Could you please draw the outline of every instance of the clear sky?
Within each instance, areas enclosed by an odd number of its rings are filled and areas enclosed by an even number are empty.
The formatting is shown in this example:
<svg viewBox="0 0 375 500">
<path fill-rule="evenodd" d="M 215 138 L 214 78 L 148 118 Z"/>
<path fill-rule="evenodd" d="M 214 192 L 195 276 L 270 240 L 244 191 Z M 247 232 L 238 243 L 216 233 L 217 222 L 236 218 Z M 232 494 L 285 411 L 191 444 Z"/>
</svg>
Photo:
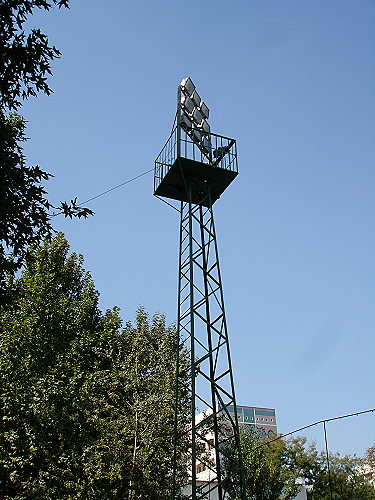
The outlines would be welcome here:
<svg viewBox="0 0 375 500">
<path fill-rule="evenodd" d="M 29 100 L 21 110 L 29 122 L 26 151 L 29 161 L 54 174 L 47 187 L 52 202 L 78 197 L 79 203 L 148 170 L 167 139 L 175 115 L 177 86 L 183 77 L 190 76 L 211 111 L 210 122 L 213 132 L 238 139 L 240 174 L 214 207 L 238 404 L 276 407 L 279 431 L 285 433 L 315 421 L 375 407 L 374 360 L 375 240 L 374 236 L 375 84 L 375 4 L 373 0 L 303 0 L 175 1 L 71 0 L 71 8 L 36 14 L 29 25 L 42 28 L 64 55 L 53 64 L 52 96 Z M 153 177 L 151 173 L 88 204 L 97 214 L 85 222 L 54 218 L 55 227 L 64 232 L 74 251 L 83 254 L 101 295 L 101 308 L 120 306 L 124 320 L 132 319 L 138 305 L 143 304 L 149 312 L 163 311 L 170 323 L 176 320 L 179 221 L 177 213 L 153 196 Z M 332 451 L 361 454 L 375 442 L 375 413 L 328 424 L 328 442 Z M 303 433 L 322 445 L 322 427 Z"/>
</svg>

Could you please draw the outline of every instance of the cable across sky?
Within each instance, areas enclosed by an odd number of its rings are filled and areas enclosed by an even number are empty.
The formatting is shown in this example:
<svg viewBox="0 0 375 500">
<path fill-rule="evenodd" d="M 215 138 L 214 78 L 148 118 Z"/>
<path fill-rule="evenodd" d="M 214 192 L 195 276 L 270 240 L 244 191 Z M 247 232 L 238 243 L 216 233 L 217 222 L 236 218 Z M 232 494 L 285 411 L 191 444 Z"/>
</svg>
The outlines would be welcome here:
<svg viewBox="0 0 375 500">
<path fill-rule="evenodd" d="M 77 206 L 80 207 L 96 199 L 125 185 L 130 183 L 135 180 L 153 171 L 154 169 L 152 168 L 138 175 L 137 176 L 127 180 L 103 192 L 98 194 L 93 197 L 86 200 L 78 204 Z M 60 215 L 65 212 L 62 211 L 52 214 L 52 218 L 53 217 Z"/>
<path fill-rule="evenodd" d="M 135 177 L 130 179 L 103 192 L 79 204 L 79 206 L 81 206 L 94 200 L 102 196 L 131 182 L 153 171 L 154 169 L 152 168 L 140 174 Z"/>
</svg>

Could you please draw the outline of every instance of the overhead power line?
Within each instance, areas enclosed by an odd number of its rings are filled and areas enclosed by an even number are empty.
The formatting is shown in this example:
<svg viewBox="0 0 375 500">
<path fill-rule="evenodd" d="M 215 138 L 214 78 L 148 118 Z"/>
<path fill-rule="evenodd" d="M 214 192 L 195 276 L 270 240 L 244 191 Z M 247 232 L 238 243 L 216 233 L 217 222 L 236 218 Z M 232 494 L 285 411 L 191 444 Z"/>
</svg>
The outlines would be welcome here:
<svg viewBox="0 0 375 500">
<path fill-rule="evenodd" d="M 323 424 L 324 432 L 325 449 L 328 474 L 328 478 L 330 494 L 330 500 L 333 500 L 333 491 L 331 478 L 330 467 L 330 458 L 327 439 L 327 434 L 326 423 L 328 422 L 346 418 L 350 417 L 357 416 L 375 411 L 375 408 L 371 409 L 354 413 L 343 415 L 336 417 L 321 420 L 305 426 L 285 434 L 282 434 L 273 439 L 266 441 L 253 448 L 253 452 L 258 449 L 271 443 L 291 435 L 302 430 L 321 424 Z"/>
<path fill-rule="evenodd" d="M 374 409 L 371 409 L 354 413 L 331 418 L 318 421 L 292 431 L 288 433 L 282 434 L 271 440 L 267 440 L 266 442 L 262 443 L 254 449 L 257 449 L 261 447 L 269 444 L 273 442 L 281 439 L 288 436 L 303 430 L 320 424 L 324 424 L 327 422 L 346 418 L 356 416 L 367 413 L 375 411 L 375 407 Z"/>
</svg>

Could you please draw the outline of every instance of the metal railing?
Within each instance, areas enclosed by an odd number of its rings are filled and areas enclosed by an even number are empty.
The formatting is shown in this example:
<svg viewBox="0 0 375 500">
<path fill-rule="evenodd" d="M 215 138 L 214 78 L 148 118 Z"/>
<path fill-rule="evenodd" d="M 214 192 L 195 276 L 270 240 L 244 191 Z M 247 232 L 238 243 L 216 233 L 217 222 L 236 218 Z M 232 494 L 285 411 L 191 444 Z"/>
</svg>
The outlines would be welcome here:
<svg viewBox="0 0 375 500">
<path fill-rule="evenodd" d="M 177 123 L 171 134 L 155 161 L 154 182 L 154 189 L 155 191 L 178 157 L 188 159 L 223 169 L 238 172 L 237 151 L 236 141 L 232 139 L 212 133 L 203 133 L 199 129 L 187 128 Z"/>
</svg>

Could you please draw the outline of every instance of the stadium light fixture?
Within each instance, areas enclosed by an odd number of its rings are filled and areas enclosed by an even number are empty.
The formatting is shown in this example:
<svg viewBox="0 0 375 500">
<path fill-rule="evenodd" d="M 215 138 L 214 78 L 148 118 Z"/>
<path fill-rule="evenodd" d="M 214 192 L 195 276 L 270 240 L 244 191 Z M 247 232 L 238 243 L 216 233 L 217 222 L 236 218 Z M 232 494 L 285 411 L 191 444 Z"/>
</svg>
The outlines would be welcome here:
<svg viewBox="0 0 375 500">
<path fill-rule="evenodd" d="M 184 109 L 190 114 L 193 113 L 194 109 L 195 109 L 195 105 L 193 101 L 189 96 L 184 95 L 182 96 L 181 97 L 181 104 Z"/>
<path fill-rule="evenodd" d="M 180 119 L 180 123 L 183 127 L 185 130 L 186 126 L 188 128 L 192 128 L 192 122 L 189 117 L 189 116 L 184 113 L 183 113 Z"/>
<path fill-rule="evenodd" d="M 190 77 L 187 77 L 182 80 L 179 87 L 178 96 L 178 122 L 197 145 L 204 155 L 211 155 L 212 148 L 210 140 L 210 127 L 207 121 L 209 114 L 209 109 L 206 104 L 202 101 Z"/>
<path fill-rule="evenodd" d="M 190 95 L 194 92 L 195 88 L 195 86 L 189 77 L 186 78 L 182 80 L 180 86 L 183 91 L 186 95 Z"/>
<path fill-rule="evenodd" d="M 202 122 L 203 118 L 203 116 L 199 109 L 197 108 L 195 108 L 193 112 L 193 116 L 194 122 L 198 125 L 196 126 L 201 127 Z"/>
<path fill-rule="evenodd" d="M 210 132 L 210 126 L 204 118 L 201 123 L 201 126 L 202 130 L 205 134 L 209 134 Z"/>
<path fill-rule="evenodd" d="M 201 112 L 205 119 L 208 119 L 209 117 L 209 110 L 207 106 L 206 106 L 204 102 L 201 102 L 200 106 L 199 108 Z"/>
<path fill-rule="evenodd" d="M 201 103 L 201 99 L 199 95 L 196 90 L 192 93 L 191 97 L 196 107 L 199 107 Z"/>
</svg>

